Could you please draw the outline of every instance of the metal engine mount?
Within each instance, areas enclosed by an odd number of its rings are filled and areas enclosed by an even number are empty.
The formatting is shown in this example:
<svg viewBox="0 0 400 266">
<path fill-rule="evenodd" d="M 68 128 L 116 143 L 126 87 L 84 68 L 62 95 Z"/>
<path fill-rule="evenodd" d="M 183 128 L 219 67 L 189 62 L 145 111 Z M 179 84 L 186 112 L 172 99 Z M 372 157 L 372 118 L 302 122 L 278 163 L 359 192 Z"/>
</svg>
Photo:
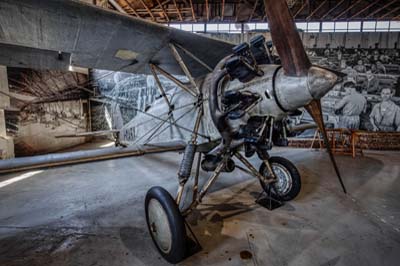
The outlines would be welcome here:
<svg viewBox="0 0 400 266">
<path fill-rule="evenodd" d="M 203 170 L 208 171 L 214 171 L 219 163 L 225 159 L 225 165 L 222 171 L 230 172 L 235 168 L 234 161 L 230 159 L 233 149 L 243 144 L 248 148 L 246 154 L 254 154 L 254 151 L 249 151 L 252 144 L 260 144 L 262 134 L 266 128 L 267 117 L 257 116 L 250 116 L 249 112 L 258 104 L 262 97 L 259 93 L 246 90 L 234 90 L 224 91 L 227 81 L 237 79 L 243 83 L 249 82 L 256 77 L 264 74 L 258 66 L 258 63 L 270 62 L 264 38 L 258 37 L 251 42 L 252 46 L 246 43 L 241 44 L 233 48 L 233 55 L 225 59 L 223 66 L 220 70 L 215 71 L 209 93 L 209 102 L 211 117 L 222 138 L 221 143 L 214 149 L 207 154 L 201 164 Z M 257 51 L 257 58 L 253 55 L 252 51 Z"/>
</svg>

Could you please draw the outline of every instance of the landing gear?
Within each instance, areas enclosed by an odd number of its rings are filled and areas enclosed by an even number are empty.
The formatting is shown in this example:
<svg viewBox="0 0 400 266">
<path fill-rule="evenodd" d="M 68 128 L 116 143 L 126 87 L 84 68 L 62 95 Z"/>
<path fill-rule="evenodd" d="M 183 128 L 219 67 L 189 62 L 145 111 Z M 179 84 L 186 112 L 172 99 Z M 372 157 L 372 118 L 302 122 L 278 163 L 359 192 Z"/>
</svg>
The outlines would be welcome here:
<svg viewBox="0 0 400 266">
<path fill-rule="evenodd" d="M 147 192 L 145 200 L 145 210 L 148 229 L 155 244 L 159 252 L 164 258 L 164 259 L 173 264 L 181 261 L 185 258 L 186 252 L 186 230 L 184 220 L 175 201 L 165 189 L 157 186 L 158 187 L 153 187 Z"/>
<path fill-rule="evenodd" d="M 301 189 L 301 180 L 300 175 L 295 165 L 288 160 L 284 158 L 280 157 L 270 157 L 268 160 L 276 177 L 276 181 L 271 183 L 266 184 L 260 179 L 260 183 L 265 192 L 271 191 L 274 197 L 282 201 L 289 201 L 294 199 L 299 193 Z M 269 172 L 264 162 L 260 167 L 259 173 L 264 176 L 269 176 Z"/>
</svg>

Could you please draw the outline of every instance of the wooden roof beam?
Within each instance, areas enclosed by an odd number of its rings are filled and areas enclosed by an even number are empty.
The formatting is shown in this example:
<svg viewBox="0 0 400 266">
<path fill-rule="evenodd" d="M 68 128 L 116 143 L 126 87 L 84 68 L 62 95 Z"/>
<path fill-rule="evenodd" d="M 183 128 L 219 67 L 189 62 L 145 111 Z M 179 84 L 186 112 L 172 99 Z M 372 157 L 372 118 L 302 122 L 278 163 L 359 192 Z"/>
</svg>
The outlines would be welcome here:
<svg viewBox="0 0 400 266">
<path fill-rule="evenodd" d="M 169 17 L 164 8 L 162 4 L 161 2 L 160 4 L 160 0 L 157 0 L 158 7 L 159 5 L 161 9 L 163 14 L 164 14 L 165 17 L 167 22 L 171 21 L 170 20 Z"/>
<path fill-rule="evenodd" d="M 224 19 L 225 5 L 225 0 L 222 0 L 221 15 L 221 21 L 225 20 Z"/>
<path fill-rule="evenodd" d="M 135 9 L 129 1 L 130 0 L 124 0 L 124 1 L 129 7 L 133 12 L 135 16 L 140 18 L 141 16 L 137 13 Z"/>
<path fill-rule="evenodd" d="M 179 17 L 180 21 L 183 21 L 183 18 L 181 13 L 177 5 L 176 0 L 173 0 L 174 5 Z"/>
<path fill-rule="evenodd" d="M 358 4 L 363 1 L 365 0 L 359 0 L 353 3 L 347 8 L 337 16 L 333 19 L 336 20 L 345 14 L 350 10 L 356 6 Z"/>
<path fill-rule="evenodd" d="M 209 19 L 209 5 L 208 0 L 204 1 L 207 3 L 205 3 L 206 13 L 206 20 L 208 23 Z"/>
<path fill-rule="evenodd" d="M 235 18 L 235 22 L 238 22 L 239 16 L 239 9 L 241 2 L 240 1 L 236 3 L 235 6 L 235 11 L 236 15 Z"/>
<path fill-rule="evenodd" d="M 146 10 L 151 17 L 154 22 L 155 20 L 155 18 L 152 12 L 143 0 L 139 0 Z"/>
<path fill-rule="evenodd" d="M 393 3 L 398 2 L 398 0 L 394 0 L 390 2 L 380 8 L 379 8 L 368 15 L 365 17 L 369 18 L 367 17 L 373 17 L 373 16 L 381 11 L 386 8 L 393 4 Z"/>
<path fill-rule="evenodd" d="M 157 1 L 157 5 L 155 7 L 151 8 L 151 11 L 154 11 L 152 10 L 159 8 L 163 8 L 161 7 L 169 3 L 171 0 L 166 0 L 162 2 Z"/>
<path fill-rule="evenodd" d="M 309 20 L 311 18 L 313 18 L 311 17 L 322 8 L 327 1 L 328 0 L 323 1 L 316 9 L 314 9 L 306 19 L 307 20 Z"/>
<path fill-rule="evenodd" d="M 248 21 L 251 21 L 252 19 L 258 4 L 258 0 L 256 0 L 253 7 L 251 15 L 249 17 Z"/>
<path fill-rule="evenodd" d="M 303 11 L 306 6 L 309 5 L 309 0 L 306 0 L 300 8 L 294 15 L 294 17 L 293 15 L 294 19 L 299 15 L 301 11 Z"/>
<path fill-rule="evenodd" d="M 357 17 L 364 12 L 369 9 L 377 3 L 378 3 L 378 1 L 374 1 L 359 11 L 355 14 L 351 16 L 351 20 L 352 19 Z"/>
<path fill-rule="evenodd" d="M 108 0 L 109 3 L 117 10 L 122 13 L 127 14 L 127 12 L 118 4 L 120 3 L 118 3 L 114 0 Z"/>
<path fill-rule="evenodd" d="M 191 13 L 192 11 L 192 17 L 195 22 L 197 22 L 197 21 L 194 9 L 192 0 L 190 0 L 189 4 L 190 2 Z"/>
<path fill-rule="evenodd" d="M 400 9 L 400 6 L 398 6 L 398 7 L 391 10 L 390 10 L 383 15 L 378 18 L 379 20 L 383 19 L 389 15 L 395 12 Z"/>
<path fill-rule="evenodd" d="M 340 7 L 342 3 L 346 1 L 347 0 L 341 0 L 340 2 L 328 11 L 325 15 L 320 18 L 323 19 L 326 17 L 335 10 L 339 7 Z"/>
</svg>

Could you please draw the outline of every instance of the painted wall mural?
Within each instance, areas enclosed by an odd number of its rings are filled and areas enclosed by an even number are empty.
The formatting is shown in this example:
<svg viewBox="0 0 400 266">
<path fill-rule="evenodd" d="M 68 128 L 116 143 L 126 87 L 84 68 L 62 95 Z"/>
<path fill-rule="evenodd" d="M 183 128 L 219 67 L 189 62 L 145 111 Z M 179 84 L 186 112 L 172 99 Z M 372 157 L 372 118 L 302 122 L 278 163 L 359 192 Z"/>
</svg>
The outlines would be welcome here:
<svg viewBox="0 0 400 266">
<path fill-rule="evenodd" d="M 93 130 L 120 129 L 135 117 L 138 113 L 143 112 L 160 96 L 157 86 L 153 77 L 148 75 L 124 73 L 122 72 L 114 72 L 102 70 L 92 70 L 92 76 L 97 92 L 104 100 L 99 104 L 93 106 L 93 111 L 92 122 Z M 162 76 L 159 77 L 167 94 L 177 88 L 174 83 Z M 183 80 L 183 77 L 177 77 Z"/>
<path fill-rule="evenodd" d="M 50 71 L 24 69 L 16 68 L 8 68 L 8 72 L 10 103 L 10 108 L 5 111 L 7 134 L 14 137 L 15 151 L 16 156 L 22 156 L 39 154 L 52 152 L 80 144 L 84 142 L 85 138 L 54 138 L 58 135 L 69 134 L 84 132 L 88 131 L 87 101 L 88 95 L 80 88 L 87 83 L 87 75 L 72 72 Z"/>
</svg>

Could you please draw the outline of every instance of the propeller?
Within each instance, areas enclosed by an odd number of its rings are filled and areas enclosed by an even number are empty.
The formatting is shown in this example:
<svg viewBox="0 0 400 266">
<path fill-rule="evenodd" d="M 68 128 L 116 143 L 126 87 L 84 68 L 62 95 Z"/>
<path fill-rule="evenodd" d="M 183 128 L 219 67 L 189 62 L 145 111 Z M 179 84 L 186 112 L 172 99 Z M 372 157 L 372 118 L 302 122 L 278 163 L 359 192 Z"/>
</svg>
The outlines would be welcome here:
<svg viewBox="0 0 400 266">
<path fill-rule="evenodd" d="M 301 39 L 299 35 L 293 18 L 287 5 L 286 0 L 264 0 L 264 6 L 268 21 L 272 40 L 280 57 L 283 69 L 286 76 L 291 76 L 300 77 L 309 76 L 312 65 L 306 53 Z M 331 71 L 324 71 L 326 72 L 316 79 L 309 81 L 310 88 L 313 99 L 305 108 L 310 114 L 323 134 L 324 141 L 332 163 L 339 181 L 342 187 L 344 194 L 346 190 L 335 159 L 332 152 L 327 135 L 322 115 L 322 111 L 320 99 L 327 91 L 329 91 L 337 81 L 340 75 Z M 335 76 L 334 80 L 333 75 Z M 335 80 L 336 82 L 331 81 Z"/>
<path fill-rule="evenodd" d="M 286 0 L 264 0 L 265 11 L 268 19 L 268 23 L 273 43 L 280 57 L 282 66 L 287 76 L 306 76 L 311 65 L 298 32 L 292 16 L 290 13 Z"/>
<path fill-rule="evenodd" d="M 314 100 L 306 106 L 305 107 L 312 117 L 317 124 L 319 128 L 322 133 L 325 145 L 329 154 L 329 156 L 335 170 L 337 176 L 342 188 L 344 193 L 346 194 L 347 192 L 346 188 L 341 177 L 341 175 L 332 151 L 330 145 L 326 130 L 323 119 L 322 112 L 321 104 L 320 100 Z"/>
</svg>

